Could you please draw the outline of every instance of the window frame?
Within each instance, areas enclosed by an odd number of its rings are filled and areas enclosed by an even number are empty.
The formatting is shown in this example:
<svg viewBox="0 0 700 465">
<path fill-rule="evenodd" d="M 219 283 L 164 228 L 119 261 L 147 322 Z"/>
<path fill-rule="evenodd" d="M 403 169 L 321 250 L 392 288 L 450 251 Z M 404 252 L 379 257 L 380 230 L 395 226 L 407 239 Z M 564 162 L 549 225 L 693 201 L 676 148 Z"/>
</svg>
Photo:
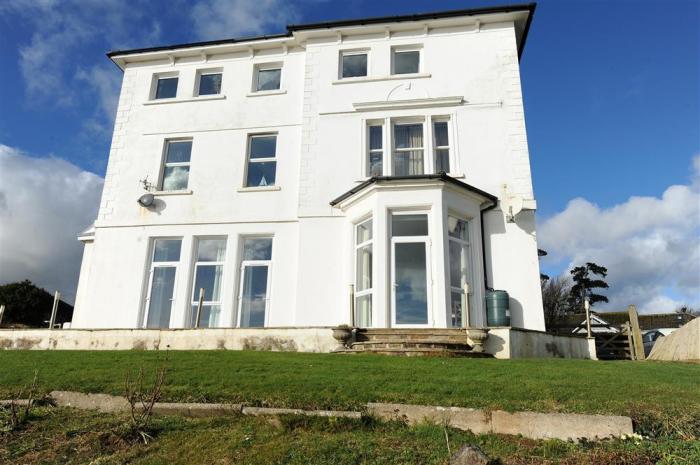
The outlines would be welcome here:
<svg viewBox="0 0 700 465">
<path fill-rule="evenodd" d="M 252 87 L 251 91 L 253 94 L 270 93 L 277 93 L 283 90 L 283 74 L 284 62 L 265 62 L 263 63 L 258 63 L 254 64 L 253 71 Z M 270 70 L 279 70 L 279 86 L 275 89 L 268 89 L 264 90 L 258 89 L 259 83 L 259 71 L 268 71 Z"/>
<path fill-rule="evenodd" d="M 278 132 L 266 132 L 262 133 L 247 133 L 246 154 L 246 161 L 243 179 L 243 189 L 249 189 L 277 187 L 277 151 L 278 153 L 277 145 L 279 134 Z M 271 184 L 267 184 L 263 186 L 259 185 L 248 185 L 248 176 L 250 167 L 250 163 L 262 163 L 265 162 L 275 162 L 275 181 Z M 257 158 L 251 159 L 252 141 L 253 139 L 259 137 L 270 137 L 275 136 L 275 153 L 274 157 Z"/>
<path fill-rule="evenodd" d="M 417 175 L 421 175 L 432 172 L 432 167 L 426 156 L 426 152 L 428 148 L 427 144 L 429 140 L 426 117 L 422 116 L 417 117 L 397 118 L 391 120 L 391 131 L 390 136 L 391 146 L 391 150 L 389 154 L 389 166 L 385 168 L 385 172 L 388 167 L 390 176 L 397 176 L 394 164 L 395 162 L 395 153 L 410 152 L 419 150 L 422 152 L 423 172 Z M 419 148 L 415 147 L 398 149 L 396 146 L 395 130 L 396 126 L 409 125 L 415 125 L 420 124 L 422 128 L 422 146 Z"/>
<path fill-rule="evenodd" d="M 362 173 L 363 177 L 369 178 L 375 176 L 384 176 L 386 171 L 386 156 L 385 152 L 386 142 L 386 125 L 384 120 L 366 120 L 364 125 L 365 143 L 365 155 L 363 158 L 363 165 Z M 380 149 L 371 149 L 370 127 L 380 127 L 382 132 L 381 138 L 382 146 Z M 380 153 L 382 160 L 382 172 L 377 175 L 371 175 L 371 157 L 372 153 Z"/>
<path fill-rule="evenodd" d="M 339 51 L 338 74 L 338 80 L 351 80 L 355 79 L 359 80 L 368 78 L 370 75 L 370 48 L 362 48 L 360 49 L 345 49 Z M 346 56 L 356 56 L 359 55 L 366 55 L 366 71 L 365 75 L 359 76 L 343 76 L 343 58 Z"/>
<path fill-rule="evenodd" d="M 354 310 L 354 324 L 360 327 L 373 327 L 374 274 L 375 248 L 374 249 L 375 231 L 372 215 L 358 221 L 353 224 L 353 261 L 354 265 L 353 267 L 354 275 L 353 279 L 354 285 L 354 298 L 353 302 Z M 371 262 L 369 265 L 369 284 L 368 288 L 362 290 L 358 290 L 358 260 L 360 251 L 369 245 L 371 256 Z M 369 296 L 369 312 L 367 326 L 361 326 L 357 303 L 360 298 L 365 296 Z M 358 231 L 359 227 L 367 223 L 371 224 L 371 234 L 369 239 L 358 244 Z"/>
<path fill-rule="evenodd" d="M 389 276 L 388 287 L 390 302 L 390 315 L 391 327 L 402 328 L 422 328 L 429 327 L 434 323 L 433 306 L 433 296 L 432 283 L 433 279 L 432 266 L 432 259 L 433 255 L 432 244 L 432 239 L 433 229 L 432 225 L 433 213 L 431 209 L 412 208 L 408 209 L 397 209 L 389 210 L 387 217 L 388 222 L 388 226 L 387 230 L 389 246 Z M 427 322 L 424 324 L 415 324 L 397 323 L 396 290 L 396 267 L 395 252 L 396 244 L 404 244 L 406 243 L 423 243 L 425 247 L 426 259 L 426 314 Z M 427 232 L 425 235 L 411 236 L 394 236 L 393 216 L 425 215 L 427 223 Z"/>
<path fill-rule="evenodd" d="M 267 266 L 267 278 L 265 298 L 265 312 L 263 325 L 262 328 L 269 327 L 269 321 L 271 294 L 272 273 L 274 258 L 275 242 L 273 234 L 261 234 L 259 235 L 249 235 L 241 236 L 239 252 L 240 259 L 239 272 L 239 281 L 236 306 L 237 310 L 236 323 L 236 328 L 258 328 L 255 326 L 242 326 L 242 310 L 245 276 L 246 267 L 261 266 Z M 244 259 L 245 251 L 245 241 L 248 239 L 271 239 L 270 259 L 264 260 L 254 260 Z"/>
<path fill-rule="evenodd" d="M 182 138 L 172 138 L 164 140 L 164 146 L 162 152 L 158 185 L 158 190 L 162 192 L 178 192 L 187 191 L 189 188 L 189 183 L 191 171 L 192 157 L 192 151 L 194 147 L 193 138 L 191 137 L 186 137 Z M 167 167 L 176 167 L 179 166 L 188 166 L 188 173 L 187 186 L 181 189 L 166 190 L 164 185 L 165 179 L 165 172 Z M 187 162 L 167 162 L 168 151 L 171 143 L 180 143 L 183 142 L 191 142 L 190 155 L 190 160 Z"/>
<path fill-rule="evenodd" d="M 152 80 L 148 100 L 152 101 L 173 100 L 178 98 L 179 90 L 180 90 L 179 71 L 170 71 L 172 72 L 154 73 L 152 76 Z M 165 97 L 157 98 L 158 84 L 161 79 L 172 79 L 175 78 L 178 80 L 176 87 L 175 97 Z"/>
<path fill-rule="evenodd" d="M 223 95 L 223 68 L 213 68 L 209 69 L 203 69 L 196 72 L 195 84 L 194 95 L 196 97 L 209 97 L 217 95 Z M 219 92 L 214 94 L 200 94 L 201 84 L 201 80 L 203 76 L 208 76 L 211 75 L 221 75 L 221 81 L 220 85 Z"/>
<path fill-rule="evenodd" d="M 445 230 L 447 238 L 446 250 L 447 258 L 447 274 L 446 278 L 448 293 L 447 317 L 451 319 L 447 323 L 451 324 L 453 328 L 464 328 L 466 323 L 471 324 L 471 316 L 474 303 L 474 266 L 472 242 L 472 224 L 471 220 L 455 213 L 449 212 L 446 217 Z M 453 242 L 458 244 L 464 252 L 466 258 L 468 262 L 465 271 L 466 277 L 459 287 L 453 286 L 451 273 L 452 269 L 450 247 Z M 449 225 L 450 217 L 466 223 L 467 240 L 450 235 Z M 461 297 L 462 312 L 461 321 L 457 327 L 451 313 L 452 297 L 453 293 L 458 293 Z M 468 285 L 469 292 L 465 295 L 464 284 Z M 464 312 L 465 306 L 468 313 Z"/>
<path fill-rule="evenodd" d="M 430 126 L 432 147 L 432 171 L 437 175 L 437 158 L 438 150 L 448 150 L 448 170 L 444 172 L 447 174 L 454 172 L 453 167 L 453 157 L 454 149 L 452 125 L 450 116 L 435 116 L 431 117 L 431 122 Z M 438 146 L 435 134 L 435 123 L 446 123 L 448 142 L 448 146 Z"/>
<path fill-rule="evenodd" d="M 413 44 L 411 45 L 399 45 L 391 47 L 390 72 L 390 76 L 410 76 L 422 73 L 424 68 L 423 64 L 424 60 L 423 44 Z M 409 73 L 397 73 L 395 70 L 396 53 L 402 53 L 404 52 L 418 52 L 418 67 L 417 71 Z"/>
<path fill-rule="evenodd" d="M 209 306 L 218 305 L 220 309 L 219 320 L 216 326 L 199 326 L 199 328 L 203 328 L 222 327 L 222 321 L 224 316 L 223 297 L 226 280 L 226 262 L 228 255 L 228 240 L 227 236 L 195 236 L 193 242 L 192 250 L 191 281 L 191 297 L 186 319 L 186 327 L 192 328 L 196 327 L 193 320 L 196 318 L 196 309 L 192 308 L 197 306 L 199 302 L 199 289 L 195 288 L 197 276 L 197 270 L 198 266 L 221 266 L 221 287 L 217 301 L 207 300 L 206 294 L 202 306 Z M 224 255 L 223 259 L 215 261 L 203 261 L 198 259 L 199 250 L 199 246 L 202 240 L 221 240 L 225 243 Z"/>
<path fill-rule="evenodd" d="M 170 299 L 170 318 L 167 328 L 171 328 L 173 321 L 173 312 L 176 300 L 179 270 L 178 269 L 182 260 L 183 246 L 183 237 L 179 236 L 164 236 L 162 237 L 151 237 L 149 243 L 148 259 L 146 273 L 146 290 L 143 301 L 143 306 L 142 319 L 140 327 L 145 328 L 149 328 L 148 323 L 148 319 L 150 312 L 150 307 L 153 285 L 154 272 L 156 268 L 175 268 L 175 273 L 173 279 L 173 285 L 172 296 Z M 155 261 L 156 246 L 156 242 L 163 240 L 176 240 L 180 242 L 180 251 L 178 261 Z"/>
</svg>

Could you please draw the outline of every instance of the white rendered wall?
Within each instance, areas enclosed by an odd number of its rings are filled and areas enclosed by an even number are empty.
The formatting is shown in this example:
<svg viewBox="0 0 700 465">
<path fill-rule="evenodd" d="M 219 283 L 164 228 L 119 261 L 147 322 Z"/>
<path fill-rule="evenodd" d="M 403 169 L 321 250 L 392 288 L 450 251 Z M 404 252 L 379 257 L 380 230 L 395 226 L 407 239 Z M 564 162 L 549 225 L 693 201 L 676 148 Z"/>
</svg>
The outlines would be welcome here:
<svg viewBox="0 0 700 465">
<path fill-rule="evenodd" d="M 484 25 L 479 33 L 470 27 L 424 30 L 422 26 L 386 38 L 383 33 L 343 39 L 313 39 L 301 46 L 274 49 L 212 56 L 131 64 L 126 66 L 94 243 L 86 245 L 73 328 L 129 328 L 141 325 L 150 240 L 155 237 L 183 237 L 183 251 L 178 273 L 172 326 L 183 327 L 191 293 L 192 240 L 199 236 L 228 236 L 224 281 L 224 325 L 235 325 L 241 237 L 247 234 L 274 234 L 269 321 L 272 326 L 322 326 L 348 322 L 350 313 L 349 286 L 353 281 L 352 215 L 330 206 L 328 202 L 364 180 L 362 166 L 366 119 L 445 116 L 450 118 L 453 151 L 452 176 L 497 196 L 504 186 L 527 199 L 533 198 L 513 24 L 507 23 Z M 488 285 L 510 292 L 514 326 L 543 329 L 533 212 L 522 212 L 516 224 L 506 224 L 501 211 L 488 212 L 486 224 Z M 470 234 L 476 243 L 480 227 L 476 209 L 438 191 L 429 199 L 415 193 L 388 194 L 357 215 L 371 211 L 381 219 L 375 233 L 375 256 L 387 256 L 386 217 L 390 208 L 429 207 L 435 241 L 446 239 L 441 220 L 451 211 L 467 209 L 472 220 Z M 175 195 L 157 195 L 157 209 L 148 211 L 135 203 L 143 192 L 139 179 L 158 180 L 166 138 L 193 138 L 188 192 Z M 276 189 L 261 191 L 243 189 L 247 135 L 262 132 L 277 132 Z M 389 78 L 391 46 L 418 45 L 422 46 L 422 74 L 409 78 Z M 369 49 L 369 80 L 338 83 L 338 59 L 341 49 Z M 432 255 L 434 325 L 441 326 L 446 318 L 446 259 L 442 247 Z M 267 62 L 283 62 L 281 93 L 251 96 L 253 66 Z M 355 111 L 353 103 L 438 98 L 462 96 L 463 104 Z M 178 101 L 172 103 L 148 102 L 153 73 L 179 71 Z M 215 99 L 193 99 L 197 70 L 223 69 L 222 95 Z M 384 284 L 375 288 L 375 326 L 387 326 L 390 299 Z M 473 256 L 479 306 L 483 298 L 482 250 L 479 244 Z M 387 276 L 388 261 L 375 261 L 375 277 Z"/>
</svg>

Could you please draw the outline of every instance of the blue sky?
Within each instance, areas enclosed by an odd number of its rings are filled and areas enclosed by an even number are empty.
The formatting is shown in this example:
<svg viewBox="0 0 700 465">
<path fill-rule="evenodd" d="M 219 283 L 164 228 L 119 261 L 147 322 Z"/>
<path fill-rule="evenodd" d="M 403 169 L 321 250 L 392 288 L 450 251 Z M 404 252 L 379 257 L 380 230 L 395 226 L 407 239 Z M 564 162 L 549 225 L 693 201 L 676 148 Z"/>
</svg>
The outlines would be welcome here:
<svg viewBox="0 0 700 465">
<path fill-rule="evenodd" d="M 634 266 L 609 251 L 612 241 L 641 241 L 642 248 L 660 234 L 665 241 L 661 250 L 687 247 L 686 254 L 695 259 L 698 248 L 698 218 L 688 223 L 682 216 L 697 216 L 697 173 L 691 164 L 700 150 L 699 43 L 700 3 L 694 0 L 638 1 L 604 1 L 546 0 L 539 2 L 521 64 L 526 119 L 540 229 L 540 241 L 552 250 L 542 269 L 553 276 L 576 261 L 590 259 L 607 260 L 620 266 Z M 103 54 L 108 50 L 151 46 L 208 39 L 283 32 L 285 24 L 505 4 L 487 0 L 469 1 L 317 1 L 245 0 L 213 1 L 19 0 L 3 0 L 0 9 L 0 144 L 26 157 L 57 157 L 83 170 L 103 177 L 106 166 L 113 116 L 121 73 Z M 700 272 L 689 262 L 684 284 L 669 275 L 652 276 L 658 289 L 655 295 L 625 294 L 630 299 L 666 298 L 665 304 L 682 302 L 700 303 Z M 638 228 L 611 236 L 605 227 L 595 242 L 586 237 L 569 240 L 588 224 L 584 223 L 575 231 L 563 227 L 585 218 L 597 223 L 624 209 Z M 658 200 L 656 208 L 672 209 L 672 221 L 640 221 L 648 205 L 636 207 L 635 197 Z M 685 186 L 687 196 L 679 199 L 664 196 L 672 186 Z M 631 276 L 619 283 L 642 283 Z M 639 248 L 628 252 L 637 258 Z M 681 227 L 683 240 L 675 236 Z"/>
</svg>

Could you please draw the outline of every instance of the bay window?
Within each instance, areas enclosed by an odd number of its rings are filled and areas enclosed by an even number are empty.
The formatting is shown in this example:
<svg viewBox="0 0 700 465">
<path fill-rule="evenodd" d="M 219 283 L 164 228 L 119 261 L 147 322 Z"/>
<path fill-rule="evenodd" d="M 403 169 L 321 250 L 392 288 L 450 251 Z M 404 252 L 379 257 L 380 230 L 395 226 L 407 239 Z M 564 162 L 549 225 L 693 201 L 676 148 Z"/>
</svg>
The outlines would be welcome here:
<svg viewBox="0 0 700 465">
<path fill-rule="evenodd" d="M 469 222 L 449 215 L 448 223 L 449 277 L 450 299 L 450 310 L 451 326 L 456 327 L 465 327 L 469 322 L 470 294 L 471 270 L 470 249 L 468 229 Z"/>
<path fill-rule="evenodd" d="M 370 327 L 372 324 L 372 296 L 373 286 L 372 277 L 373 255 L 373 235 L 372 220 L 371 218 L 360 223 L 355 226 L 355 253 L 356 257 L 355 282 L 355 323 L 360 327 Z"/>
</svg>

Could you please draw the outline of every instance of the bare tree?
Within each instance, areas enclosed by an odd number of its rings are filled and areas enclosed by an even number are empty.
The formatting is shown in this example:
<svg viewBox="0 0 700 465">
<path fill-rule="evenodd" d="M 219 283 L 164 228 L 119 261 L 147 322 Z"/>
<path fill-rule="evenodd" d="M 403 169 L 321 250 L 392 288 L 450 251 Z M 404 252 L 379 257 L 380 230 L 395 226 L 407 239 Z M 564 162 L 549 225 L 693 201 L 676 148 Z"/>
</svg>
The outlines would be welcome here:
<svg viewBox="0 0 700 465">
<path fill-rule="evenodd" d="M 5 424 L 0 424 L 0 431 L 16 431 L 26 423 L 30 416 L 31 410 L 34 405 L 37 388 L 38 374 L 38 370 L 35 370 L 32 382 L 27 391 L 27 399 L 21 399 L 25 389 L 21 389 L 17 395 L 17 397 L 12 399 L 9 404 L 9 418 Z M 4 421 L 0 423 L 5 423 Z"/>
<path fill-rule="evenodd" d="M 542 294 L 545 323 L 547 330 L 551 330 L 556 324 L 562 316 L 570 312 L 570 308 L 567 301 L 570 294 L 572 285 L 571 280 L 567 277 L 556 277 L 542 282 Z"/>
<path fill-rule="evenodd" d="M 134 436 L 147 443 L 152 437 L 150 433 L 150 423 L 154 407 L 156 403 L 160 399 L 166 375 L 166 368 L 162 367 L 157 370 L 156 375 L 152 389 L 148 390 L 144 389 L 144 374 L 142 366 L 135 381 L 131 380 L 128 373 L 125 382 L 125 396 L 130 405 L 131 425 L 130 429 Z"/>
</svg>

